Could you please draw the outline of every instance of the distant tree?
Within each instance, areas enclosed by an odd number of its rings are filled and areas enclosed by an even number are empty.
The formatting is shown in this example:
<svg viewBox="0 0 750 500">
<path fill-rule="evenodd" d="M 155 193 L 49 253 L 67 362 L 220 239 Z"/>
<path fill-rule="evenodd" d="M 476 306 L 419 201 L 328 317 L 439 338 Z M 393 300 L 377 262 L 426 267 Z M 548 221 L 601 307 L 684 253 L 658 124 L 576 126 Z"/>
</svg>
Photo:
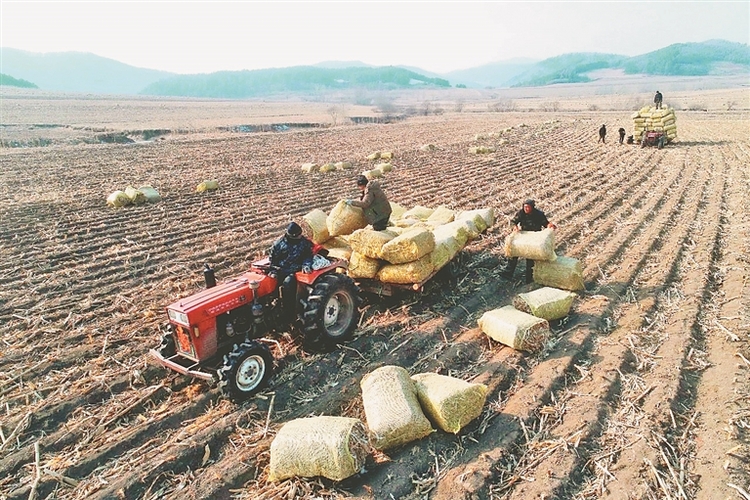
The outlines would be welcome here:
<svg viewBox="0 0 750 500">
<path fill-rule="evenodd" d="M 464 84 L 456 84 L 455 88 L 460 88 L 465 89 L 468 87 Z"/>
</svg>

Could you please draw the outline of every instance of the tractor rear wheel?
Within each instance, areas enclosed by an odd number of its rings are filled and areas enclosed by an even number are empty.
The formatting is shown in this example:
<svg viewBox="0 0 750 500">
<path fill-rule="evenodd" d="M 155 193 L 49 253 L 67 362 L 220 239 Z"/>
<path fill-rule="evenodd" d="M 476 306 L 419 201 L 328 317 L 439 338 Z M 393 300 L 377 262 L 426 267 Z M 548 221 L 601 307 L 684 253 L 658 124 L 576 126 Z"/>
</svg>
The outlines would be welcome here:
<svg viewBox="0 0 750 500">
<path fill-rule="evenodd" d="M 357 324 L 358 310 L 361 300 L 357 286 L 349 276 L 341 273 L 332 273 L 320 277 L 315 283 L 306 303 L 303 313 L 303 330 L 306 342 L 312 344 L 321 344 L 331 347 L 351 339 Z"/>
<path fill-rule="evenodd" d="M 239 345 L 235 344 L 232 351 L 224 357 L 224 364 L 218 371 L 218 385 L 222 392 L 235 401 L 243 401 L 256 393 L 266 385 L 273 372 L 273 356 L 265 345 L 255 341 L 245 341 Z"/>
</svg>

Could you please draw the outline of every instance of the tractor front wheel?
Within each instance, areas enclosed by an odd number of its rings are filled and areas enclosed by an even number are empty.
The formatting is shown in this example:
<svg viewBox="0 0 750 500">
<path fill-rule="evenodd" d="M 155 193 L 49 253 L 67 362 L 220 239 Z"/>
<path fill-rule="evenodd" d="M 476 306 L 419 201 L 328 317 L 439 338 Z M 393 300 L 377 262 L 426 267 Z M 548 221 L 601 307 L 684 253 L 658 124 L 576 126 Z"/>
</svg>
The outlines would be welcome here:
<svg viewBox="0 0 750 500">
<path fill-rule="evenodd" d="M 349 276 L 341 273 L 332 273 L 320 277 L 315 283 L 306 303 L 303 314 L 303 329 L 306 342 L 310 344 L 322 344 L 328 348 L 351 339 L 357 324 L 358 310 L 361 300 L 357 286 Z"/>
<path fill-rule="evenodd" d="M 273 373 L 273 357 L 266 345 L 253 341 L 245 341 L 239 345 L 235 344 L 233 350 L 224 357 L 224 364 L 218 371 L 218 385 L 222 392 L 237 402 L 247 399 L 265 386 Z"/>
</svg>

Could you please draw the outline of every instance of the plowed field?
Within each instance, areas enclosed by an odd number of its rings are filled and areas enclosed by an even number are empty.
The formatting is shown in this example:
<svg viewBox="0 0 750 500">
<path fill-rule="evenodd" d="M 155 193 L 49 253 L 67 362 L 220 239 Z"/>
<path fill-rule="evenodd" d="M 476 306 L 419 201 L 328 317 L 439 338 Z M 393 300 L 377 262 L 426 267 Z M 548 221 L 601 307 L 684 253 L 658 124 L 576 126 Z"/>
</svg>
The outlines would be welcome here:
<svg viewBox="0 0 750 500">
<path fill-rule="evenodd" d="M 678 111 L 678 141 L 661 150 L 616 144 L 617 127 L 631 129 L 630 112 L 451 113 L 384 124 L 248 133 L 206 129 L 190 133 L 189 116 L 181 133 L 163 133 L 163 139 L 124 144 L 72 143 L 70 130 L 62 138 L 38 126 L 41 147 L 1 148 L 0 187 L 0 498 L 122 499 L 421 498 L 445 499 L 750 498 L 750 143 L 750 118 L 745 111 Z M 376 150 L 394 151 L 393 169 L 381 181 L 390 199 L 408 207 L 494 208 L 499 222 L 461 253 L 462 272 L 454 284 L 437 280 L 421 294 L 388 298 L 366 297 L 355 339 L 331 353 L 305 353 L 299 336 L 285 333 L 267 340 L 281 366 L 269 389 L 240 406 L 228 401 L 213 387 L 171 373 L 150 363 L 147 351 L 158 344 L 166 304 L 203 287 L 202 265 L 210 262 L 220 279 L 236 275 L 267 250 L 289 220 L 355 195 L 354 176 L 372 165 L 364 157 Z M 325 414 L 364 418 L 359 382 L 363 375 L 384 364 L 400 365 L 412 373 L 434 371 L 489 385 L 489 396 L 482 415 L 455 437 L 441 432 L 367 460 L 366 472 L 339 483 L 319 479 L 267 483 L 270 442 L 281 425 L 292 418 Z M 553 338 L 541 353 L 523 354 L 491 341 L 477 327 L 478 316 L 539 285 L 523 285 L 521 263 L 514 282 L 502 278 L 507 220 L 531 196 L 557 226 L 557 252 L 583 261 L 586 285 L 567 319 L 552 323 Z M 113 190 L 151 183 L 165 198 L 161 203 L 113 210 L 104 201 Z M 353 161 L 352 171 L 302 174 L 302 162 Z M 196 194 L 195 185 L 206 179 L 218 179 L 220 190 Z M 478 145 L 496 146 L 495 154 L 469 155 L 468 148 Z M 601 122 L 611 129 L 606 145 L 595 142 Z M 474 136 L 508 128 L 502 137 L 476 141 Z M 87 103 L 63 102 L 59 116 Z M 50 130 L 64 126 L 64 118 L 49 116 Z M 97 107 L 96 113 L 118 113 L 115 104 Z M 419 150 L 430 142 L 436 151 Z"/>
</svg>

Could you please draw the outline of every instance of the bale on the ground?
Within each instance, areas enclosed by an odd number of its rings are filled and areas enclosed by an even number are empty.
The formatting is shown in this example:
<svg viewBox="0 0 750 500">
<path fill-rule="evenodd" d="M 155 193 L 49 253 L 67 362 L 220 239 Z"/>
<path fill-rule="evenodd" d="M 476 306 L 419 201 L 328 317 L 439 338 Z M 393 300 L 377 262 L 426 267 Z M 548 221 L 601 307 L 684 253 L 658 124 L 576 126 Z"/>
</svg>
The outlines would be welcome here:
<svg viewBox="0 0 750 500">
<path fill-rule="evenodd" d="M 374 168 L 375 169 L 368 170 L 363 172 L 362 175 L 363 175 L 369 180 L 371 180 L 382 177 L 383 173 L 381 170 Z"/>
<path fill-rule="evenodd" d="M 481 330 L 493 339 L 516 350 L 527 351 L 536 351 L 542 349 L 550 334 L 548 321 L 518 310 L 509 305 L 486 312 L 479 318 L 478 323 Z"/>
<path fill-rule="evenodd" d="M 382 247 L 391 240 L 398 236 L 398 234 L 389 230 L 377 231 L 367 228 L 355 230 L 350 236 L 348 240 L 350 247 L 356 252 L 372 259 L 381 259 Z"/>
<path fill-rule="evenodd" d="M 554 261 L 537 261 L 534 266 L 533 273 L 533 280 L 537 283 L 546 286 L 573 291 L 580 291 L 584 289 L 583 272 L 581 262 L 577 259 L 558 255 Z"/>
<path fill-rule="evenodd" d="M 282 426 L 270 445 L 270 454 L 269 481 L 279 481 L 293 477 L 313 477 L 320 476 L 336 481 L 341 481 L 361 471 L 371 450 L 365 426 L 359 419 L 333 416 L 319 416 L 308 418 L 301 418 L 289 421 Z"/>
<path fill-rule="evenodd" d="M 551 261 L 555 259 L 556 255 L 554 251 L 555 239 L 554 231 L 550 228 L 546 228 L 541 231 L 513 231 L 505 238 L 505 249 L 506 257 L 517 257 L 531 259 L 537 261 Z"/>
<path fill-rule="evenodd" d="M 393 153 L 389 151 L 383 151 L 382 153 L 381 151 L 379 158 L 385 160 L 391 160 L 393 157 Z"/>
<path fill-rule="evenodd" d="M 118 190 L 109 195 L 106 201 L 107 205 L 117 208 L 126 206 L 131 204 L 130 199 L 124 191 Z"/>
<path fill-rule="evenodd" d="M 347 274 L 353 278 L 362 278 L 371 279 L 375 278 L 383 265 L 383 261 L 376 258 L 369 258 L 353 250 L 350 256 Z"/>
<path fill-rule="evenodd" d="M 149 203 L 154 203 L 161 202 L 162 198 L 158 191 L 153 187 L 149 185 L 145 185 L 138 188 L 138 190 L 142 192 L 146 198 Z"/>
<path fill-rule="evenodd" d="M 127 195 L 130 200 L 131 204 L 135 205 L 139 205 L 143 204 L 147 202 L 147 198 L 143 192 L 131 186 L 127 186 L 125 190 L 125 194 Z"/>
<path fill-rule="evenodd" d="M 386 173 L 392 171 L 393 167 L 391 163 L 389 162 L 384 162 L 376 165 L 375 168 L 376 169 L 380 170 L 381 172 Z"/>
<path fill-rule="evenodd" d="M 319 172 L 324 173 L 332 172 L 333 171 L 337 170 L 337 169 L 334 163 L 326 163 L 319 168 Z"/>
<path fill-rule="evenodd" d="M 327 225 L 330 237 L 350 234 L 356 230 L 366 227 L 368 223 L 361 208 L 348 205 L 345 200 L 340 200 L 331 211 L 327 218 Z"/>
<path fill-rule="evenodd" d="M 422 373 L 412 376 L 417 393 L 418 399 L 424 412 L 428 418 L 444 431 L 456 434 L 466 425 L 480 415 L 485 403 L 488 389 L 486 385 L 477 383 L 470 383 L 458 378 L 432 373 Z"/>
<path fill-rule="evenodd" d="M 382 258 L 393 264 L 398 264 L 415 261 L 435 250 L 435 240 L 434 235 L 429 229 L 418 227 L 404 233 L 384 244 L 381 252 Z"/>
<path fill-rule="evenodd" d="M 423 281 L 433 272 L 432 255 L 428 254 L 417 260 L 399 264 L 386 264 L 381 267 L 377 274 L 378 280 L 385 283 L 402 284 L 408 284 L 419 283 Z"/>
<path fill-rule="evenodd" d="M 219 188 L 218 181 L 216 180 L 207 180 L 209 181 L 204 181 L 199 184 L 196 188 L 196 192 L 203 192 L 208 191 L 215 190 Z"/>
<path fill-rule="evenodd" d="M 351 162 L 345 161 L 340 161 L 342 162 L 337 162 L 333 165 L 337 168 L 335 169 L 343 170 L 347 170 L 352 168 L 352 166 Z"/>
<path fill-rule="evenodd" d="M 378 159 L 381 157 L 381 153 L 378 151 L 375 152 L 367 156 L 367 159 L 373 161 Z"/>
<path fill-rule="evenodd" d="M 421 151 L 431 152 L 437 150 L 437 146 L 433 144 L 424 144 L 426 145 L 422 145 L 420 148 Z"/>
<path fill-rule="evenodd" d="M 307 162 L 309 163 L 304 163 L 301 167 L 302 172 L 306 173 L 310 173 L 317 169 L 318 167 L 317 163 L 313 163 Z"/>
<path fill-rule="evenodd" d="M 419 439 L 430 434 L 433 430 L 429 421 L 424 415 L 418 400 L 414 383 L 405 369 L 397 366 L 383 366 L 365 375 L 361 380 L 362 398 L 370 440 L 374 448 L 382 450 L 398 446 Z"/>
<path fill-rule="evenodd" d="M 317 244 L 321 244 L 330 239 L 330 236 L 327 225 L 327 214 L 323 211 L 319 209 L 315 209 L 303 216 L 299 224 L 302 229 L 302 234 L 307 238 Z"/>
<path fill-rule="evenodd" d="M 513 304 L 516 309 L 550 321 L 563 318 L 568 315 L 573 302 L 576 296 L 574 293 L 556 288 L 548 287 L 544 287 L 527 293 L 521 293 L 513 298 Z"/>
</svg>

